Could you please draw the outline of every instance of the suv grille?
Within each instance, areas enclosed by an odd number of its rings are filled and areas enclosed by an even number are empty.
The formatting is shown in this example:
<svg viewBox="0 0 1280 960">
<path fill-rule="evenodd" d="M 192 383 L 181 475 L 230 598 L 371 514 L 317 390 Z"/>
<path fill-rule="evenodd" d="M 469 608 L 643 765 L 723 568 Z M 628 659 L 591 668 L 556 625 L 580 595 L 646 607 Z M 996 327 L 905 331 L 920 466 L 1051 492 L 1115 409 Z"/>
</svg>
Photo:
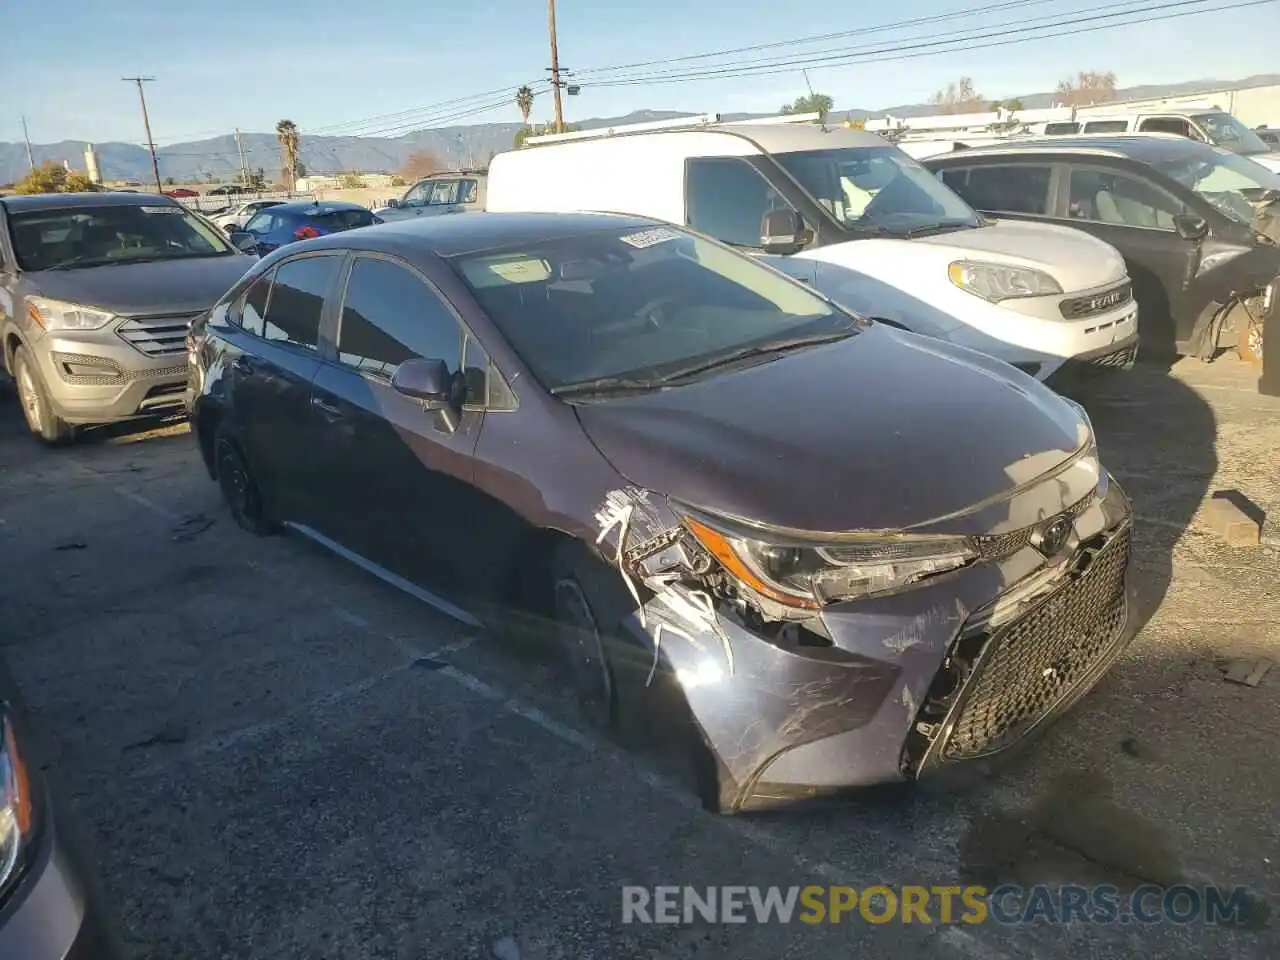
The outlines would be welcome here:
<svg viewBox="0 0 1280 960">
<path fill-rule="evenodd" d="M 186 356 L 185 340 L 191 321 L 199 314 L 188 314 L 175 316 L 135 318 L 126 321 L 116 330 L 119 336 L 140 352 L 149 357 Z"/>
<path fill-rule="evenodd" d="M 1082 549 L 1067 582 L 1025 615 L 987 637 L 970 682 L 970 687 L 942 753 L 945 760 L 965 760 L 993 753 L 1010 746 L 1082 684 L 1089 681 L 1092 671 L 1106 660 L 1126 619 L 1125 575 L 1129 553 L 1129 531 L 1127 527 L 1103 544 Z"/>
<path fill-rule="evenodd" d="M 1061 301 L 1060 310 L 1064 318 L 1070 320 L 1080 319 L 1106 312 L 1129 302 L 1132 298 L 1132 286 L 1127 282 L 1100 293 L 1077 297 Z"/>
</svg>

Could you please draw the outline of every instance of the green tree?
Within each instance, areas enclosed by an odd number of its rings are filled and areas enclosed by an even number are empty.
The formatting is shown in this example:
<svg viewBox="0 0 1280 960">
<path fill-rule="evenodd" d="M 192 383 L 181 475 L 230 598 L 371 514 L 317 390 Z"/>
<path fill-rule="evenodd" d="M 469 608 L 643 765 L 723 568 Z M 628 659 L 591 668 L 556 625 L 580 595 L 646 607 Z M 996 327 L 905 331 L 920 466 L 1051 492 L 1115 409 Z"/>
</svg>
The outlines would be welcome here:
<svg viewBox="0 0 1280 960">
<path fill-rule="evenodd" d="M 800 115 L 818 112 L 820 120 L 824 121 L 834 105 L 834 101 L 831 96 L 821 93 L 813 93 L 805 96 L 798 97 L 793 103 L 784 105 L 780 109 L 780 113 L 784 115 Z"/>
<path fill-rule="evenodd" d="M 297 126 L 292 120 L 285 119 L 278 122 L 275 129 L 282 152 L 283 165 L 288 181 L 288 187 L 292 192 L 299 177 L 299 152 L 300 138 Z"/>
<path fill-rule="evenodd" d="M 526 128 L 529 123 L 529 119 L 534 103 L 534 93 L 528 85 L 523 85 L 516 91 L 515 98 L 515 102 L 521 113 L 523 122 Z"/>
<path fill-rule="evenodd" d="M 364 180 L 358 172 L 350 171 L 352 172 L 344 172 L 339 175 L 339 184 L 341 188 L 350 189 L 355 189 L 364 188 L 366 185 Z"/>
<path fill-rule="evenodd" d="M 85 175 L 67 170 L 64 166 L 50 161 L 30 172 L 28 176 L 15 185 L 15 192 L 22 194 L 38 194 L 72 192 L 90 192 L 97 191 L 97 186 Z"/>
</svg>

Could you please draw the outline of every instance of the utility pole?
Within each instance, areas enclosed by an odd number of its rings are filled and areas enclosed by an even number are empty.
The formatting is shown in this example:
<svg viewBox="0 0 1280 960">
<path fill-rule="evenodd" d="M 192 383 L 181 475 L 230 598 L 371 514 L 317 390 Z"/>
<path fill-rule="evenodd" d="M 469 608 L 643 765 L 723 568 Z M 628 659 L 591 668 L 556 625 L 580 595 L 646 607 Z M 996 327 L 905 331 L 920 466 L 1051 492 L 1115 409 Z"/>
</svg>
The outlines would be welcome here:
<svg viewBox="0 0 1280 960">
<path fill-rule="evenodd" d="M 239 156 L 241 171 L 241 185 L 248 188 L 249 182 L 249 175 L 245 156 L 242 144 L 239 128 L 237 127 L 234 131 L 235 140 Z"/>
<path fill-rule="evenodd" d="M 137 85 L 144 122 L 144 126 L 153 169 L 154 178 L 158 193 L 163 193 L 161 182 L 158 170 L 158 165 L 155 148 L 150 127 L 143 86 L 144 82 L 153 82 L 155 78 L 138 76 L 121 78 L 127 82 L 132 82 Z"/>
<path fill-rule="evenodd" d="M 35 172 L 35 167 L 30 139 L 28 132 L 25 116 L 22 116 L 21 121 L 29 166 L 31 172 Z"/>
<path fill-rule="evenodd" d="M 550 69 L 554 100 L 556 132 L 563 133 L 564 129 L 561 81 L 558 55 L 555 10 L 555 0 L 548 0 L 548 19 L 550 42 L 551 64 Z"/>
</svg>

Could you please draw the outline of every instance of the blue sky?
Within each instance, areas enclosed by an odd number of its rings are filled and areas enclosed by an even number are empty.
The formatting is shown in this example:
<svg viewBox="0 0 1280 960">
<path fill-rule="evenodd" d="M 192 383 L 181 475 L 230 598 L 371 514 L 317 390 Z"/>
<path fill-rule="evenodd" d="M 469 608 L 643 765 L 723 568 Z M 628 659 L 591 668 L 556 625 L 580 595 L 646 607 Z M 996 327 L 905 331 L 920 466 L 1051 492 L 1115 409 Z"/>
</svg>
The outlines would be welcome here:
<svg viewBox="0 0 1280 960">
<path fill-rule="evenodd" d="M 233 0 L 194 6 L 174 0 L 35 0 L 13 6 L 3 17 L 9 44 L 0 59 L 1 140 L 20 140 L 19 114 L 26 114 L 33 142 L 144 140 L 135 87 L 120 80 L 125 75 L 154 75 L 147 94 L 155 140 L 165 145 L 241 129 L 267 133 L 282 116 L 294 120 L 303 132 L 398 135 L 415 126 L 520 119 L 504 93 L 443 107 L 434 106 L 544 77 L 549 60 L 544 0 L 478 0 L 462 4 L 398 0 L 362 0 L 358 4 Z M 558 23 L 561 66 L 581 71 L 582 95 L 566 99 L 567 117 L 611 116 L 642 108 L 706 111 L 770 110 L 806 91 L 799 65 L 774 75 L 592 87 L 587 70 L 818 35 L 846 34 L 896 21 L 968 10 L 992 0 L 908 0 L 891 5 L 786 3 L 770 0 L 558 0 Z M 1113 70 L 1122 85 L 1216 77 L 1228 80 L 1274 69 L 1280 2 L 1076 36 L 973 51 L 809 69 L 812 86 L 833 96 L 838 108 L 876 108 L 920 100 L 959 75 L 971 75 L 980 94 L 995 99 L 1052 88 L 1058 79 L 1082 69 Z M 1016 27 L 1036 18 L 1087 17 L 1103 0 L 1040 0 L 1016 9 L 763 51 L 733 58 L 801 58 L 813 51 L 912 43 L 944 33 Z M 551 117 L 550 96 L 537 98 L 534 120 Z M 1163 0 L 1133 0 L 1128 6 L 1150 6 Z M 448 115 L 489 106 L 464 118 Z M 1239 0 L 1204 0 L 1210 7 Z M 689 69 L 718 63 L 679 63 Z"/>
</svg>

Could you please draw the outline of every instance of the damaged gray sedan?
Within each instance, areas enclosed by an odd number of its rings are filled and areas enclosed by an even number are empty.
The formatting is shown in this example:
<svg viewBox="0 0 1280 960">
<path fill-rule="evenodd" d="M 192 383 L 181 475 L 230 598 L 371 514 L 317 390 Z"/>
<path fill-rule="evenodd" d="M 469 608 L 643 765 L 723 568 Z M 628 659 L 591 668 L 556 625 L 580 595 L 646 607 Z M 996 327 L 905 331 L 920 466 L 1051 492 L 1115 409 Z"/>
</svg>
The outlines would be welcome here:
<svg viewBox="0 0 1280 960">
<path fill-rule="evenodd" d="M 628 716 L 680 713 L 708 808 L 727 813 L 985 763 L 1044 725 L 1092 688 L 1133 634 L 1127 587 L 1130 505 L 1099 460 L 1086 412 L 1001 361 L 851 315 L 800 284 L 711 240 L 642 218 L 599 215 L 483 214 L 380 226 L 311 241 L 266 257 L 192 330 L 192 432 L 238 523 L 259 534 L 288 526 L 466 621 L 498 623 L 517 605 L 554 620 L 577 700 L 603 726 Z"/>
</svg>

